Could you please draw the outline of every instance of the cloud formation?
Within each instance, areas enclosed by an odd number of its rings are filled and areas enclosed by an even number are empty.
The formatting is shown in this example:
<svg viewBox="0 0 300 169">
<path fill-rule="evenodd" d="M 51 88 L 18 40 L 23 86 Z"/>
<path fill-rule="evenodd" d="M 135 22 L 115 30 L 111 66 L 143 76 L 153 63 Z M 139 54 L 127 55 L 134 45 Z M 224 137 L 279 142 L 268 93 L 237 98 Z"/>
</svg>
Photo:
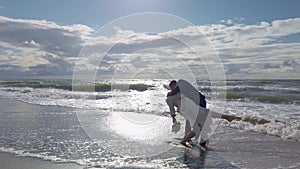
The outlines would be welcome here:
<svg viewBox="0 0 300 169">
<path fill-rule="evenodd" d="M 0 16 L 0 78 L 16 76 L 71 75 L 76 61 L 81 69 L 87 71 L 97 69 L 98 73 L 111 74 L 116 71 L 133 72 L 138 72 L 144 69 L 148 69 L 165 66 L 165 69 L 174 70 L 182 73 L 186 71 L 186 65 L 202 77 L 208 77 L 204 66 L 214 65 L 214 61 L 204 57 L 209 55 L 208 49 L 214 49 L 219 56 L 224 66 L 225 72 L 228 78 L 299 78 L 300 68 L 300 41 L 291 43 L 280 40 L 293 35 L 300 36 L 300 18 L 294 18 L 283 20 L 277 20 L 270 23 L 264 22 L 254 25 L 250 25 L 242 24 L 243 18 L 231 20 L 223 21 L 219 24 L 190 26 L 185 28 L 159 33 L 136 32 L 116 27 L 114 31 L 114 35 L 109 37 L 103 36 L 93 36 L 96 30 L 85 25 L 62 25 L 52 22 L 44 20 L 14 19 L 2 16 Z M 95 51 L 95 55 L 77 58 L 81 51 L 82 47 Z M 110 49 L 100 63 L 98 55 L 102 55 L 106 49 Z M 201 56 L 194 53 L 191 49 L 196 49 L 201 52 Z"/>
<path fill-rule="evenodd" d="M 1 71 L 1 75 L 12 74 L 12 72 L 23 74 L 24 73 L 29 75 L 44 74 L 66 74 L 66 72 L 70 73 L 73 67 L 66 61 L 68 57 L 76 57 L 84 43 L 85 39 L 94 30 L 84 25 L 74 25 L 62 26 L 50 21 L 40 20 L 13 19 L 11 18 L 0 16 L 0 54 L 1 64 L 3 68 Z M 62 65 L 66 67 L 58 69 Z"/>
</svg>

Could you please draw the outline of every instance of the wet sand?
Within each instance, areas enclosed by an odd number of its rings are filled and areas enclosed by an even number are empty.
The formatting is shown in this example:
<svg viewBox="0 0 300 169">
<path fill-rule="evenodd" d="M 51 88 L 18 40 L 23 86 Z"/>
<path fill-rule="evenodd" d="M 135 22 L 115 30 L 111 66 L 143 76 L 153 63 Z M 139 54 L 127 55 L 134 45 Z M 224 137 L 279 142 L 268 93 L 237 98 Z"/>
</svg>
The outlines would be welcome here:
<svg viewBox="0 0 300 169">
<path fill-rule="evenodd" d="M 211 139 L 210 137 L 210 142 L 209 146 L 221 157 L 226 161 L 239 168 L 300 168 L 300 142 L 295 141 L 291 140 L 284 140 L 278 137 L 254 132 L 231 128 L 225 128 L 226 132 L 217 131 Z"/>
<path fill-rule="evenodd" d="M 6 153 L 0 152 L 0 168 L 3 169 L 81 169 L 85 167 L 78 165 L 74 163 L 58 163 L 56 162 L 43 160 L 39 158 L 31 157 L 25 157 L 14 155 L 16 154 Z"/>
</svg>

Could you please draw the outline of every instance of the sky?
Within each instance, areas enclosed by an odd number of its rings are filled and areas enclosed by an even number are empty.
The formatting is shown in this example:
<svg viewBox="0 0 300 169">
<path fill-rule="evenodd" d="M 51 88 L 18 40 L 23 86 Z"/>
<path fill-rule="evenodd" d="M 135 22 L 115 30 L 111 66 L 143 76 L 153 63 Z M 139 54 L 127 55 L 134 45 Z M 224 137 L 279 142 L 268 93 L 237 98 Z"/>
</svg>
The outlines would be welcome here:
<svg viewBox="0 0 300 169">
<path fill-rule="evenodd" d="M 192 74 L 200 78 L 217 78 L 224 73 L 227 79 L 300 79 L 300 1 L 296 0 L 167 0 L 75 0 L 71 1 L 63 0 L 28 0 L 24 1 L 8 0 L 0 0 L 0 79 L 15 78 L 41 78 L 45 77 L 58 78 L 71 78 L 75 71 L 81 74 L 96 74 L 100 77 L 126 77 L 158 78 L 168 76 L 184 77 Z"/>
</svg>

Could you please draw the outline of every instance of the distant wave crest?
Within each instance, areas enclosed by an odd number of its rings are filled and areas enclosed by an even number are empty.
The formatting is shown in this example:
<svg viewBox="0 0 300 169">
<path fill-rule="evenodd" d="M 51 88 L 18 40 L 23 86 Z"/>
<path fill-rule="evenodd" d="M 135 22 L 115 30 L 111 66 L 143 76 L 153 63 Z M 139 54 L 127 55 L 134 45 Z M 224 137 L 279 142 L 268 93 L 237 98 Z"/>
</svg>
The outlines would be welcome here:
<svg viewBox="0 0 300 169">
<path fill-rule="evenodd" d="M 149 89 L 154 86 L 140 83 L 136 84 L 122 84 L 102 83 L 98 83 L 94 84 L 90 83 L 84 84 L 77 84 L 73 85 L 70 81 L 62 83 L 56 82 L 33 81 L 2 81 L 1 83 L 0 81 L 0 85 L 6 87 L 20 87 L 41 88 L 50 88 L 67 90 L 72 91 L 72 90 L 77 91 L 83 91 L 100 92 L 104 92 L 114 90 L 119 90 L 124 91 L 129 90 L 144 91 Z"/>
</svg>

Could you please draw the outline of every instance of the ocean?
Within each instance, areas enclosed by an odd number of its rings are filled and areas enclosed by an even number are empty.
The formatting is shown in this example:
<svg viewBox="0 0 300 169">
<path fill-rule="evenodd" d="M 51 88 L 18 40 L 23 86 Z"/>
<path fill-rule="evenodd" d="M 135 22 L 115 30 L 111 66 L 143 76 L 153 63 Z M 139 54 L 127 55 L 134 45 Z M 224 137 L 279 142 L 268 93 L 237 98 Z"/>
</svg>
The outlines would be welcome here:
<svg viewBox="0 0 300 169">
<path fill-rule="evenodd" d="M 263 143 L 271 138 L 277 142 L 291 142 L 299 146 L 300 138 L 300 80 L 227 80 L 226 86 L 212 86 L 209 80 L 198 80 L 196 84 L 199 90 L 206 96 L 209 109 L 231 115 L 241 116 L 245 120 L 229 122 L 218 119 L 214 120 L 214 132 L 212 132 L 208 151 L 205 158 L 190 158 L 190 162 L 185 162 L 186 154 L 184 148 L 170 144 L 174 139 L 183 137 L 184 120 L 181 116 L 177 119 L 181 122 L 181 129 L 177 132 L 172 131 L 172 122 L 168 112 L 168 107 L 165 101 L 168 90 L 166 86 L 170 80 L 153 79 L 149 80 L 138 79 L 134 80 L 119 80 L 114 82 L 103 80 L 92 82 L 83 82 L 72 86 L 72 80 L 36 80 L 0 80 L 0 103 L 1 107 L 0 114 L 0 151 L 13 153 L 22 156 L 36 157 L 57 162 L 69 162 L 76 163 L 85 167 L 112 168 L 191 168 L 195 167 L 210 168 L 251 168 L 250 163 L 239 163 L 234 160 L 229 162 L 219 155 L 229 153 L 221 148 L 220 142 L 231 143 L 240 134 L 233 131 L 239 131 L 241 135 L 257 135 Z M 267 119 L 271 123 L 259 124 L 259 118 Z M 277 147 L 280 151 L 285 151 L 285 146 L 281 149 Z M 236 133 L 229 137 L 231 132 Z M 299 160 L 300 153 L 297 149 L 298 155 Z"/>
</svg>

